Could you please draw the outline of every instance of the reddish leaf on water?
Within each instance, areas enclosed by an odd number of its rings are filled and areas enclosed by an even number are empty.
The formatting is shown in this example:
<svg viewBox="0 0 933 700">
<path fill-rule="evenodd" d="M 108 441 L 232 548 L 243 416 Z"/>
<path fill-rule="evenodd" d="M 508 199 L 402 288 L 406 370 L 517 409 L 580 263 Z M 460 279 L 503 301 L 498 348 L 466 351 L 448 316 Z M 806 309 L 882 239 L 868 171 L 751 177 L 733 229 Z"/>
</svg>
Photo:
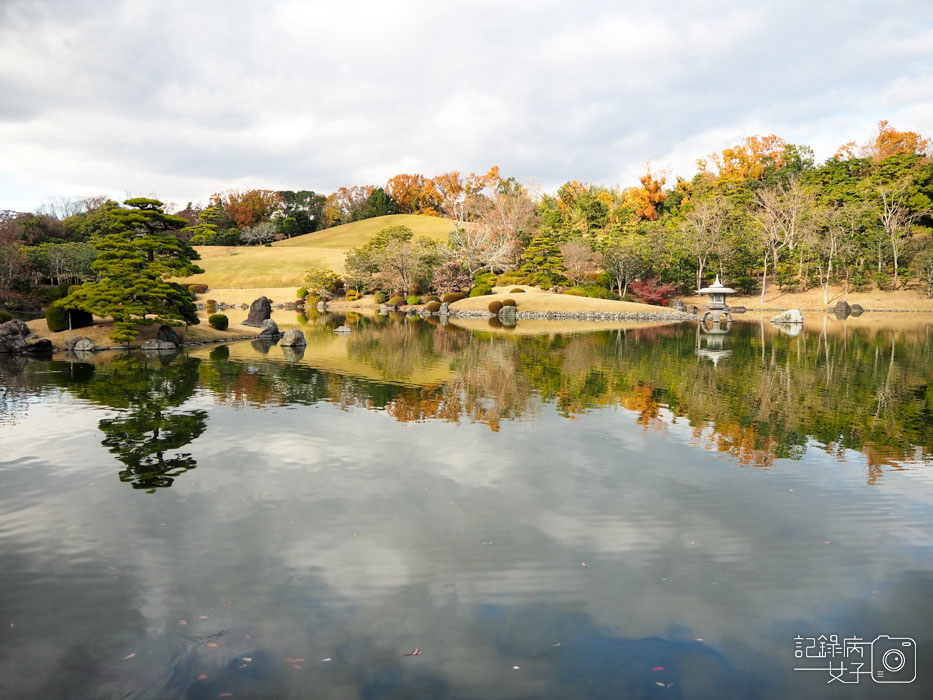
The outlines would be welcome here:
<svg viewBox="0 0 933 700">
<path fill-rule="evenodd" d="M 209 679 L 208 678 L 208 676 L 209 675 L 201 673 L 197 678 L 197 680 L 201 681 Z"/>
<path fill-rule="evenodd" d="M 293 668 L 299 670 L 302 668 L 301 665 L 297 664 L 292 664 Z"/>
<path fill-rule="evenodd" d="M 197 618 L 200 620 L 208 619 L 208 616 L 206 615 L 202 615 Z"/>
<path fill-rule="evenodd" d="M 214 642 L 208 642 L 206 645 L 207 647 L 212 648 L 217 648 L 218 646 L 218 644 Z"/>
<path fill-rule="evenodd" d="M 137 653 L 133 652 L 123 657 L 123 660 L 129 660 L 135 657 Z"/>
<path fill-rule="evenodd" d="M 286 657 L 286 661 L 292 664 L 302 663 L 306 660 L 303 658 L 290 658 Z"/>
<path fill-rule="evenodd" d="M 180 625 L 186 625 L 188 624 L 187 620 L 183 619 L 182 619 L 177 623 Z"/>
<path fill-rule="evenodd" d="M 652 668 L 652 671 L 661 671 L 665 670 L 665 667 L 659 666 L 657 666 Z"/>
<path fill-rule="evenodd" d="M 229 692 L 219 693 L 218 697 L 231 697 L 234 695 L 233 694 Z"/>
</svg>

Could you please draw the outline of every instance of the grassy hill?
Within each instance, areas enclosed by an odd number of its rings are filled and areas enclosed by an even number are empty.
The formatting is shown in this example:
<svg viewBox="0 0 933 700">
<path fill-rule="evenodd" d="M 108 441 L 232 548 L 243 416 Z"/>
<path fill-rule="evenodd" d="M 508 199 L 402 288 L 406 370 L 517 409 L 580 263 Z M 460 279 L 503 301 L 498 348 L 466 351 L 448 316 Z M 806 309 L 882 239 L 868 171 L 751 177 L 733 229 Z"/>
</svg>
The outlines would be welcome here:
<svg viewBox="0 0 933 700">
<path fill-rule="evenodd" d="M 203 283 L 212 288 L 236 288 L 293 287 L 302 285 L 305 273 L 312 264 L 320 264 L 340 273 L 344 272 L 343 263 L 346 250 L 364 243 L 384 227 L 403 225 L 411 228 L 416 236 L 425 236 L 438 240 L 447 240 L 452 222 L 442 218 L 413 215 L 389 215 L 352 223 L 278 242 L 271 246 L 227 247 L 209 246 L 196 248 L 201 256 L 200 264 L 206 273 L 185 278 L 185 283 Z"/>
<path fill-rule="evenodd" d="M 310 247 L 347 249 L 361 245 L 383 228 L 394 226 L 406 226 L 412 230 L 415 237 L 424 236 L 441 241 L 447 241 L 452 224 L 449 220 L 437 217 L 403 214 L 378 217 L 351 223 L 300 236 L 273 244 L 273 247 Z"/>
</svg>

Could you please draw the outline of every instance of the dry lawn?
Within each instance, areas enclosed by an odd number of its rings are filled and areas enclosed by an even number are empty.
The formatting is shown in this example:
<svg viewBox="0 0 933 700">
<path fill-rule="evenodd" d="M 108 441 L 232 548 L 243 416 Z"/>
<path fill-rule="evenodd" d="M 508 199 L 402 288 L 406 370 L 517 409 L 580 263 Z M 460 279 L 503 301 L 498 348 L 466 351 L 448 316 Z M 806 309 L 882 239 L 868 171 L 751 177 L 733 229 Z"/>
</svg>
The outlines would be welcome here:
<svg viewBox="0 0 933 700">
<path fill-rule="evenodd" d="M 405 226 L 411 229 L 415 237 L 425 236 L 440 241 L 447 241 L 453 223 L 445 218 L 406 214 L 398 214 L 379 217 L 351 223 L 300 236 L 273 244 L 273 248 L 312 247 L 317 248 L 334 248 L 343 251 L 363 244 L 382 229 L 392 226 Z"/>
<path fill-rule="evenodd" d="M 44 318 L 32 320 L 27 323 L 30 329 L 40 337 L 50 339 L 56 347 L 64 347 L 65 342 L 71 337 L 88 337 L 101 347 L 110 347 L 114 345 L 109 336 L 114 326 L 113 321 L 95 318 L 94 325 L 70 331 L 50 332 Z M 247 311 L 238 311 L 231 315 L 228 310 L 227 314 L 230 319 L 230 325 L 227 331 L 218 331 L 207 324 L 206 318 L 202 318 L 200 325 L 187 328 L 178 327 L 174 328 L 184 342 L 220 341 L 249 335 L 254 336 L 258 334 L 258 329 L 240 325 L 239 321 L 245 320 Z M 134 345 L 141 344 L 147 340 L 155 338 L 158 330 L 158 324 L 141 327 Z"/>
</svg>

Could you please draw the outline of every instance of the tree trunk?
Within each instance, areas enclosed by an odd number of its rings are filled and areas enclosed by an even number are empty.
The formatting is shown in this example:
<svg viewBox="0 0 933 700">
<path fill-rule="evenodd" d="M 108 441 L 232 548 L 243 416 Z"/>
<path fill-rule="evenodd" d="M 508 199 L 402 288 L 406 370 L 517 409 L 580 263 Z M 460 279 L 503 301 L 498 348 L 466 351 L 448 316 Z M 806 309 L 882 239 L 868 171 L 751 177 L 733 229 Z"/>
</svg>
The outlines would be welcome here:
<svg viewBox="0 0 933 700">
<path fill-rule="evenodd" d="M 767 278 L 768 258 L 768 254 L 766 251 L 764 258 L 764 266 L 763 270 L 762 281 L 761 301 L 763 304 L 765 297 Z"/>
</svg>

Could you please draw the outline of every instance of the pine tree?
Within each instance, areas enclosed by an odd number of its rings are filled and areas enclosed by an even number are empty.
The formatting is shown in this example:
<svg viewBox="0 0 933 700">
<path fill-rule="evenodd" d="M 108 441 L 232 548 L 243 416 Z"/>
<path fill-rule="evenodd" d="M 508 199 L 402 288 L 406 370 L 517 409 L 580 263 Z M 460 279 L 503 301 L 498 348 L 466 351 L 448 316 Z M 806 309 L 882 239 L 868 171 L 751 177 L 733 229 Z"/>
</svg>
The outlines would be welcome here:
<svg viewBox="0 0 933 700">
<path fill-rule="evenodd" d="M 127 208 L 112 208 L 102 230 L 91 240 L 99 255 L 92 266 L 99 277 L 99 281 L 85 283 L 65 299 L 72 306 L 115 321 L 115 328 L 110 337 L 115 342 L 129 344 L 136 338 L 139 326 L 155 323 L 174 325 L 198 323 L 192 293 L 184 287 L 167 279 L 204 272 L 193 261 L 199 259 L 197 252 L 187 243 L 172 234 L 188 225 L 184 219 L 163 213 L 160 200 L 137 198 L 124 201 Z"/>
<path fill-rule="evenodd" d="M 560 250 L 552 235 L 549 231 L 544 231 L 531 240 L 521 255 L 521 271 L 529 275 L 530 283 L 535 284 L 551 285 L 565 281 L 563 261 Z"/>
</svg>

